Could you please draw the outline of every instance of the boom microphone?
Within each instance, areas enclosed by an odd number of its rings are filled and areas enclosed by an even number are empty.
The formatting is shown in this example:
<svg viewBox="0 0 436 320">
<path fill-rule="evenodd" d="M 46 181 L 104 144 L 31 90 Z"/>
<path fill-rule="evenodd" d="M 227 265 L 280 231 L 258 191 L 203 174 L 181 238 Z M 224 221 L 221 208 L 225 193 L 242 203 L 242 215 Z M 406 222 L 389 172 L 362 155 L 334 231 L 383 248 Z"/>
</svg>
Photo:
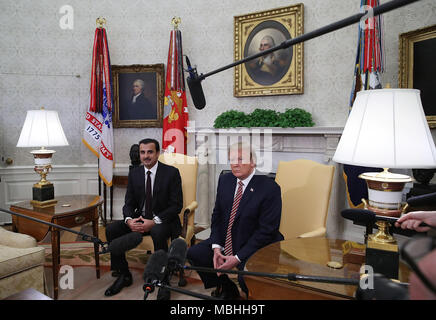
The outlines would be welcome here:
<svg viewBox="0 0 436 320">
<path fill-rule="evenodd" d="M 191 96 L 195 107 L 200 110 L 204 108 L 206 104 L 206 102 L 202 87 L 201 82 L 204 78 L 201 77 L 203 76 L 198 76 L 196 68 L 192 68 L 190 62 L 189 58 L 186 55 L 186 61 L 188 69 L 189 74 L 191 74 L 187 77 L 187 81 Z"/>
<path fill-rule="evenodd" d="M 144 300 L 147 298 L 148 294 L 153 292 L 156 284 L 163 281 L 165 277 L 166 273 L 166 267 L 168 263 L 168 258 L 167 253 L 163 250 L 158 250 L 150 256 L 143 274 L 144 284 L 143 289 L 145 293 Z"/>
<path fill-rule="evenodd" d="M 369 210 L 361 209 L 346 209 L 341 211 L 341 215 L 345 218 L 353 221 L 356 222 L 364 223 L 365 225 L 369 224 L 373 225 L 376 221 L 380 221 L 380 220 L 389 222 L 393 224 L 399 219 L 395 217 L 377 215 L 373 212 Z M 431 227 L 425 223 L 422 223 L 418 226 L 423 227 Z"/>
<path fill-rule="evenodd" d="M 185 263 L 187 251 L 187 245 L 185 241 L 181 238 L 178 238 L 172 241 L 168 251 L 168 269 L 172 271 L 177 270 L 180 265 L 184 265 Z"/>
<path fill-rule="evenodd" d="M 407 198 L 407 203 L 411 206 L 415 207 L 420 206 L 427 206 L 436 205 L 436 192 L 434 193 L 430 193 L 428 194 L 411 197 L 408 200 Z"/>
<path fill-rule="evenodd" d="M 409 300 L 408 287 L 410 286 L 406 283 L 401 283 L 391 280 L 380 274 L 375 273 L 373 280 L 373 288 L 363 289 L 359 286 L 356 292 L 356 299 L 359 300 Z"/>
<path fill-rule="evenodd" d="M 358 13 L 320 28 L 297 37 L 287 40 L 276 46 L 252 55 L 244 58 L 222 67 L 202 75 L 198 76 L 196 69 L 191 68 L 190 75 L 187 79 L 188 84 L 194 104 L 197 109 L 203 109 L 206 103 L 201 85 L 201 81 L 207 77 L 225 70 L 268 54 L 281 49 L 286 49 L 296 44 L 315 38 L 340 29 L 351 25 L 365 19 L 367 15 L 374 17 L 420 0 L 393 0 L 375 7 L 370 10 L 364 12 Z M 187 58 L 188 70 L 189 72 L 190 65 Z"/>
</svg>

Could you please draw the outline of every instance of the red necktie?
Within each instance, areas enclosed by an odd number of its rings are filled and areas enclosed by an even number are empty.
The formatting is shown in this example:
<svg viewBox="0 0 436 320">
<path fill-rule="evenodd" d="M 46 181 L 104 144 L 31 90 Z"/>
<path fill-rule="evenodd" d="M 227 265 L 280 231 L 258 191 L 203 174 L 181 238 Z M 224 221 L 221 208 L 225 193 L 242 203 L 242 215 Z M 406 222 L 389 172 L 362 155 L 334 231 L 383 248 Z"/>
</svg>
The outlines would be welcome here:
<svg viewBox="0 0 436 320">
<path fill-rule="evenodd" d="M 144 217 L 147 219 L 153 219 L 152 209 L 152 205 L 151 178 L 151 171 L 147 171 L 146 191 L 146 199 Z"/>
<path fill-rule="evenodd" d="M 232 233 L 231 231 L 235 216 L 239 206 L 240 201 L 242 197 L 243 191 L 243 185 L 242 181 L 239 181 L 238 185 L 238 189 L 236 194 L 234 198 L 232 209 L 230 215 L 229 222 L 227 230 L 225 242 L 224 253 L 227 256 L 233 255 L 232 246 Z"/>
</svg>

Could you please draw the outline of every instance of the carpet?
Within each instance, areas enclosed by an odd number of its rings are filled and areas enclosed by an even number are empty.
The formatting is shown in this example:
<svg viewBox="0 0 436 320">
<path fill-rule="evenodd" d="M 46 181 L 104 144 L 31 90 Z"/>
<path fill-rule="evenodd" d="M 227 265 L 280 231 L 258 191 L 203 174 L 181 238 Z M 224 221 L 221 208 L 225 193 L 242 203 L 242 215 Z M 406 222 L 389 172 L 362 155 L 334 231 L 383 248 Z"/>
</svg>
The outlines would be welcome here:
<svg viewBox="0 0 436 320">
<path fill-rule="evenodd" d="M 144 285 L 143 275 L 147 260 L 151 256 L 142 249 L 133 249 L 127 252 L 126 256 L 133 279 L 133 283 L 130 287 L 125 288 L 117 295 L 110 297 L 104 296 L 104 292 L 115 280 L 110 269 L 110 257 L 109 253 L 100 255 L 100 279 L 96 278 L 94 251 L 93 244 L 86 242 L 74 242 L 70 243 L 61 243 L 60 266 L 71 266 L 74 275 L 72 288 L 65 288 L 59 287 L 58 300 L 144 300 L 143 283 Z M 187 286 L 180 288 L 205 295 L 210 296 L 212 289 L 205 289 L 197 273 L 193 271 L 186 271 L 185 276 L 187 282 Z M 53 284 L 51 245 L 47 243 L 39 244 L 45 248 L 45 275 L 48 291 L 47 295 L 52 296 Z M 171 300 L 194 300 L 198 299 L 188 295 L 176 292 L 171 292 Z M 170 282 L 170 286 L 178 288 L 178 276 L 173 276 Z M 148 296 L 147 300 L 157 300 L 157 289 Z M 61 284 L 63 274 L 59 274 Z"/>
<path fill-rule="evenodd" d="M 61 265 L 78 266 L 95 266 L 94 248 L 92 243 L 85 242 L 75 242 L 71 243 L 61 243 L 60 257 L 61 261 Z M 150 255 L 145 251 L 141 249 L 132 249 L 127 252 L 126 257 L 130 268 L 143 270 L 147 262 Z M 45 248 L 45 266 L 51 266 L 52 264 L 51 244 L 45 244 L 41 245 Z M 110 269 L 110 254 L 106 253 L 99 256 L 100 263 L 100 267 L 106 269 Z"/>
</svg>

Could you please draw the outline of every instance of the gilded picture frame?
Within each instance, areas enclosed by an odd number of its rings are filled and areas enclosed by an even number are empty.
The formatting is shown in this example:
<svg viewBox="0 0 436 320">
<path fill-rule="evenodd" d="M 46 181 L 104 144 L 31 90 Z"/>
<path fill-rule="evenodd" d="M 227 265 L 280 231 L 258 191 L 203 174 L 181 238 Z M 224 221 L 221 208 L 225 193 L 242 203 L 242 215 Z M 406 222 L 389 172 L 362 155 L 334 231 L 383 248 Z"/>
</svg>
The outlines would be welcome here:
<svg viewBox="0 0 436 320">
<path fill-rule="evenodd" d="M 434 76 L 436 73 L 436 62 L 435 58 L 436 46 L 436 25 L 400 34 L 399 39 L 399 79 L 398 88 L 413 88 L 421 90 L 421 99 L 428 123 L 430 128 L 436 128 L 436 91 L 434 85 Z"/>
<path fill-rule="evenodd" d="M 111 66 L 114 96 L 113 124 L 114 128 L 132 128 L 163 127 L 164 82 L 164 64 L 151 64 L 149 65 L 133 65 L 123 66 L 115 65 Z"/>
<path fill-rule="evenodd" d="M 258 58 L 239 65 L 234 68 L 234 96 L 238 97 L 304 94 L 304 73 L 303 59 L 304 51 L 302 42 L 289 48 L 276 51 L 269 55 Z M 284 41 L 302 35 L 304 31 L 303 25 L 304 11 L 304 5 L 300 4 L 247 14 L 234 17 L 234 57 L 235 61 L 245 58 L 273 46 L 277 46 Z"/>
</svg>

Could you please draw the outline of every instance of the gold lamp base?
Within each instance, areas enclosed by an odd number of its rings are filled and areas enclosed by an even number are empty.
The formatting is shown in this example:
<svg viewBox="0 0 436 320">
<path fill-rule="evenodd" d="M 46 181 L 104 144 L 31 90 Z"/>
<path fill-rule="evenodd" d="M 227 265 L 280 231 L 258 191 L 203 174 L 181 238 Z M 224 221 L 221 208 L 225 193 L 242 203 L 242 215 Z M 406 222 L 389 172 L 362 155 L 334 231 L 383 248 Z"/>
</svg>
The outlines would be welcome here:
<svg viewBox="0 0 436 320">
<path fill-rule="evenodd" d="M 33 207 L 41 208 L 45 208 L 54 206 L 56 205 L 58 201 L 55 199 L 51 199 L 53 200 L 39 201 L 35 200 L 31 200 L 30 203 Z"/>
<path fill-rule="evenodd" d="M 51 150 L 42 149 L 38 150 L 35 150 L 31 152 L 34 155 L 35 163 L 34 171 L 40 175 L 40 181 L 34 184 L 32 190 L 33 195 L 32 199 L 30 203 L 35 207 L 40 208 L 45 208 L 55 206 L 57 202 L 54 198 L 54 187 L 52 183 L 45 178 L 52 168 L 51 161 L 52 156 L 55 151 Z"/>
</svg>

